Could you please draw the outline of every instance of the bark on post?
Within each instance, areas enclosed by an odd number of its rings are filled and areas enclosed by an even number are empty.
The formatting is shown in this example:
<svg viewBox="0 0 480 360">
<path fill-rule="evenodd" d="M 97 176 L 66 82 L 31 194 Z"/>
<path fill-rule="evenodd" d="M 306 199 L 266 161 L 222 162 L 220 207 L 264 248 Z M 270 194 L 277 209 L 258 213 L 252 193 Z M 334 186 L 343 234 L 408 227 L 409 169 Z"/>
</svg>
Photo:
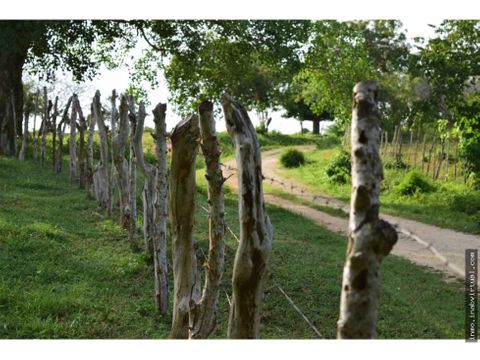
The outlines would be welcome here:
<svg viewBox="0 0 480 360">
<path fill-rule="evenodd" d="M 85 189 L 87 198 L 94 198 L 94 188 L 93 171 L 94 173 L 93 166 L 94 162 L 93 153 L 93 148 L 95 123 L 95 119 L 91 114 L 87 117 L 88 131 L 87 159 L 86 178 Z M 93 105 L 92 107 L 92 114 L 93 112 Z"/>
<path fill-rule="evenodd" d="M 56 144 L 57 130 L 57 126 L 56 121 L 58 114 L 59 116 L 58 109 L 58 96 L 56 96 L 53 110 L 52 119 L 52 153 L 53 171 L 56 172 L 57 160 L 56 158 L 57 154 Z"/>
<path fill-rule="evenodd" d="M 65 130 L 67 123 L 62 120 L 57 126 L 57 130 L 59 143 L 57 149 L 55 172 L 56 174 L 60 174 L 62 170 L 63 156 L 63 148 L 64 142 L 63 144 Z"/>
<path fill-rule="evenodd" d="M 112 215 L 115 205 L 115 190 L 117 186 L 117 175 L 115 166 L 112 165 L 110 169 L 110 188 L 111 192 L 110 197 L 110 203 L 109 214 Z M 116 101 L 117 97 L 116 90 L 113 90 L 111 97 L 111 142 L 113 145 L 113 136 L 116 134 L 116 124 L 118 117 L 118 112 L 116 106 Z M 111 158 L 113 163 L 113 159 L 114 153 L 113 146 L 112 144 L 111 149 Z"/>
<path fill-rule="evenodd" d="M 34 111 L 33 128 L 32 142 L 33 148 L 33 157 L 36 161 L 38 158 L 38 139 L 36 136 L 36 121 L 38 109 L 38 103 L 40 95 L 40 90 L 37 90 L 35 101 Z"/>
<path fill-rule="evenodd" d="M 77 153 L 76 140 L 77 108 L 75 105 L 78 100 L 77 94 L 73 94 L 73 98 L 72 103 L 73 103 L 71 116 L 70 121 L 70 137 L 69 144 L 70 166 L 70 183 L 76 182 L 77 176 Z"/>
<path fill-rule="evenodd" d="M 42 167 L 44 166 L 46 153 L 46 142 L 47 128 L 49 113 L 49 109 L 47 94 L 47 88 L 45 87 L 43 88 L 44 102 L 44 108 L 43 119 L 41 127 L 41 131 L 42 139 L 41 138 L 40 162 Z"/>
<path fill-rule="evenodd" d="M 168 287 L 167 238 L 167 225 L 168 183 L 166 122 L 165 124 L 166 112 L 166 104 L 159 103 L 153 111 L 155 127 L 155 131 L 154 138 L 156 146 L 156 157 L 157 161 L 155 187 L 156 196 L 154 200 L 154 236 L 153 240 L 154 254 L 155 301 L 156 307 L 161 313 L 166 314 L 168 307 Z"/>
<path fill-rule="evenodd" d="M 129 238 L 130 242 L 135 249 L 137 246 L 137 225 L 136 220 L 137 216 L 136 197 L 136 174 L 137 160 L 134 148 L 134 141 L 136 126 L 136 115 L 135 106 L 134 102 L 133 97 L 129 96 L 129 103 L 130 111 L 129 115 L 130 125 L 130 131 L 129 154 L 130 158 L 129 165 L 129 188 L 130 192 L 129 196 L 130 202 L 130 209 L 131 215 L 130 219 Z"/>
<path fill-rule="evenodd" d="M 85 186 L 86 179 L 85 158 L 85 132 L 87 129 L 87 127 L 85 119 L 78 97 L 77 97 L 74 105 L 76 108 L 79 120 L 78 124 L 79 126 L 78 131 L 79 129 L 79 141 L 78 158 L 79 180 L 79 185 L 82 190 Z"/>
<path fill-rule="evenodd" d="M 62 118 L 60 122 L 57 127 L 57 131 L 59 139 L 59 144 L 57 150 L 57 154 L 55 158 L 56 161 L 55 166 L 55 170 L 56 174 L 60 174 L 62 170 L 63 154 L 63 143 L 65 128 L 69 119 L 68 114 L 71 104 L 73 97 L 70 97 L 67 102 L 67 103 L 63 112 Z"/>
<path fill-rule="evenodd" d="M 216 325 L 216 315 L 217 305 L 221 281 L 224 268 L 224 254 L 225 250 L 224 235 L 225 228 L 224 215 L 224 201 L 223 184 L 225 180 L 223 177 L 220 165 L 220 152 L 215 127 L 215 121 L 213 115 L 213 103 L 205 101 L 199 105 L 200 127 L 202 138 L 202 151 L 205 158 L 206 166 L 206 172 L 205 176 L 208 182 L 209 226 L 209 249 L 207 262 L 205 267 L 206 271 L 205 283 L 203 288 L 202 297 L 199 303 L 192 301 L 190 307 L 190 327 L 189 338 L 194 339 L 205 339 L 211 334 Z"/>
<path fill-rule="evenodd" d="M 108 148 L 107 131 L 104 120 L 100 98 L 100 92 L 97 90 L 93 99 L 92 109 L 93 125 L 97 123 L 100 140 L 100 161 L 94 169 L 93 178 L 95 194 L 100 207 L 104 210 L 108 210 L 110 205 L 110 188 L 108 174 Z"/>
<path fill-rule="evenodd" d="M 173 316 L 171 332 L 171 338 L 178 339 L 187 339 L 189 334 L 189 311 L 191 299 L 195 297 L 194 291 L 196 286 L 196 258 L 193 239 L 193 229 L 195 205 L 194 201 L 196 190 L 195 177 L 196 163 L 199 135 L 198 115 L 192 115 L 180 122 L 171 132 L 172 152 L 169 201 L 172 242 L 174 293 Z"/>
<path fill-rule="evenodd" d="M 22 145 L 19 154 L 18 158 L 21 162 L 25 160 L 25 153 L 28 146 L 28 126 L 30 114 L 30 103 L 29 99 L 26 99 L 24 103 L 24 125 L 23 134 Z"/>
<path fill-rule="evenodd" d="M 134 141 L 134 145 L 133 147 L 137 161 L 137 165 L 143 174 L 145 179 L 143 193 L 143 214 L 144 232 L 145 248 L 148 254 L 154 255 L 154 249 L 153 244 L 155 235 L 154 212 L 154 205 L 156 197 L 155 191 L 157 170 L 154 166 L 145 162 L 143 151 L 142 140 L 144 128 L 144 123 L 146 115 L 145 107 L 143 103 L 140 103 L 136 121 L 136 129 L 133 136 Z"/>
<path fill-rule="evenodd" d="M 377 84 L 372 81 L 363 81 L 355 85 L 353 92 L 352 131 L 352 189 L 347 256 L 343 272 L 343 279 L 340 309 L 340 317 L 338 321 L 337 338 L 342 339 L 374 338 L 376 334 L 376 326 L 377 308 L 379 293 L 379 269 L 383 258 L 389 254 L 397 239 L 397 234 L 394 228 L 384 220 L 379 219 L 379 205 L 380 183 L 383 178 L 383 170 L 378 151 L 379 116 L 377 104 Z"/>
<path fill-rule="evenodd" d="M 131 221 L 130 195 L 128 175 L 128 163 L 125 157 L 125 150 L 128 138 L 129 131 L 128 116 L 128 107 L 126 95 L 122 95 L 121 98 L 120 108 L 119 127 L 117 133 L 113 136 L 113 140 L 112 144 L 114 152 L 113 160 L 118 176 L 118 182 L 120 193 L 120 201 L 121 223 L 124 229 L 129 230 Z M 137 244 L 131 244 L 134 248 Z"/>
<path fill-rule="evenodd" d="M 260 148 L 254 128 L 244 107 L 229 96 L 225 94 L 222 98 L 222 103 L 227 129 L 234 143 L 236 156 L 239 199 L 240 240 L 234 263 L 232 284 L 233 290 L 228 328 L 228 338 L 258 338 L 264 285 L 268 270 L 268 264 L 272 247 L 272 227 L 265 208 L 262 185 L 262 168 Z"/>
</svg>

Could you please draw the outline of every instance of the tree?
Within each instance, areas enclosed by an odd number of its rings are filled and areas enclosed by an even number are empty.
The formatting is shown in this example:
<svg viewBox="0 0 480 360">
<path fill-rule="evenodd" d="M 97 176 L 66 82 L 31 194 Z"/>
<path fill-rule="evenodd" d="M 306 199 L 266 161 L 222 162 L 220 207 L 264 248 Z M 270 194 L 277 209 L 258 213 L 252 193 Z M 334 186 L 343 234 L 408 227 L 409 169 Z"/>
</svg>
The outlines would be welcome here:
<svg viewBox="0 0 480 360">
<path fill-rule="evenodd" d="M 129 47 L 128 37 L 132 34 L 129 29 L 128 23 L 116 21 L 94 21 L 86 20 L 52 21 L 36 20 L 34 21 L 0 21 L 0 66 L 2 70 L 0 74 L 0 127 L 7 136 L 0 137 L 0 154 L 13 155 L 16 139 L 16 135 L 21 133 L 21 121 L 17 121 L 8 110 L 8 100 L 13 95 L 15 114 L 22 114 L 23 104 L 22 74 L 25 64 L 29 63 L 33 72 L 43 72 L 47 78 L 52 78 L 55 70 L 59 68 L 71 70 L 75 80 L 90 78 L 94 75 L 102 62 L 114 63 L 108 58 L 108 53 L 120 47 L 114 40 L 120 37 L 126 41 L 120 42 L 123 46 Z"/>
<path fill-rule="evenodd" d="M 202 100 L 209 98 L 218 101 L 221 94 L 227 90 L 247 106 L 261 111 L 278 104 L 277 94 L 286 82 L 290 81 L 290 75 L 300 63 L 301 49 L 308 37 L 309 21 L 218 20 L 200 21 L 167 21 L 135 22 L 141 33 L 152 47 L 136 64 L 134 81 L 138 84 L 141 79 L 148 78 L 155 85 L 156 71 L 160 65 L 165 71 L 167 84 L 172 95 L 171 101 L 184 116 L 194 110 Z M 158 63 L 159 53 L 165 61 Z"/>
<path fill-rule="evenodd" d="M 480 20 L 445 20 L 436 29 L 437 36 L 426 43 L 417 45 L 419 52 L 411 60 L 411 72 L 424 79 L 428 85 L 428 93 L 419 104 L 431 120 L 446 119 L 450 129 L 455 127 L 460 140 L 461 155 L 465 161 L 467 175 L 478 179 L 480 175 L 480 167 L 478 139 L 475 135 L 480 129 L 479 115 L 480 101 L 480 89 L 479 85 L 480 67 Z M 474 180 L 474 186 L 480 184 L 480 180 Z"/>
<path fill-rule="evenodd" d="M 376 78 L 382 86 L 382 93 L 379 105 L 383 109 L 387 109 L 392 116 L 386 119 L 388 124 L 403 118 L 405 111 L 403 100 L 407 95 L 398 91 L 385 91 L 390 88 L 382 84 L 395 82 L 389 79 L 393 76 L 397 81 L 405 78 L 399 75 L 404 72 L 408 63 L 409 50 L 401 23 L 397 21 L 363 21 L 349 22 L 327 21 L 316 21 L 313 26 L 312 39 L 308 44 L 308 48 L 303 66 L 294 78 L 290 92 L 298 103 L 304 102 L 313 114 L 320 115 L 326 111 L 334 113 L 337 121 L 344 124 L 349 121 L 351 108 L 351 85 L 365 78 Z"/>
</svg>

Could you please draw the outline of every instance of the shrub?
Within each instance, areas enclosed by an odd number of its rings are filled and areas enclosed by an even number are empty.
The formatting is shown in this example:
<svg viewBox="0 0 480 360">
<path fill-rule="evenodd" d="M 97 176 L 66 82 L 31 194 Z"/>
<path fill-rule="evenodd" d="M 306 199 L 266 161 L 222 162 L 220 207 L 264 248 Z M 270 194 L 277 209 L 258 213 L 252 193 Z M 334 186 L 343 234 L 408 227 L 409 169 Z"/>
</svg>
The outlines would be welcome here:
<svg viewBox="0 0 480 360">
<path fill-rule="evenodd" d="M 396 160 L 385 161 L 384 166 L 385 169 L 400 169 L 404 170 L 409 168 L 409 166 L 404 162 L 400 159 L 396 159 Z"/>
<path fill-rule="evenodd" d="M 343 184 L 347 183 L 350 179 L 351 169 L 351 161 L 349 152 L 342 149 L 331 161 L 326 168 L 326 173 L 328 177 L 331 182 L 339 184 Z"/>
<path fill-rule="evenodd" d="M 426 193 L 434 191 L 435 189 L 434 185 L 429 182 L 429 180 L 420 173 L 416 171 L 412 171 L 407 174 L 395 188 L 401 195 L 413 195 L 416 193 Z"/>
<path fill-rule="evenodd" d="M 469 215 L 473 215 L 480 212 L 480 196 L 474 193 L 469 191 L 470 192 L 463 192 L 459 194 L 456 194 L 452 196 L 450 205 L 453 210 L 457 210 L 464 213 Z"/>
<path fill-rule="evenodd" d="M 287 149 L 282 155 L 280 160 L 283 166 L 287 168 L 293 168 L 298 167 L 305 164 L 305 158 L 303 152 L 300 151 L 296 149 Z"/>
</svg>

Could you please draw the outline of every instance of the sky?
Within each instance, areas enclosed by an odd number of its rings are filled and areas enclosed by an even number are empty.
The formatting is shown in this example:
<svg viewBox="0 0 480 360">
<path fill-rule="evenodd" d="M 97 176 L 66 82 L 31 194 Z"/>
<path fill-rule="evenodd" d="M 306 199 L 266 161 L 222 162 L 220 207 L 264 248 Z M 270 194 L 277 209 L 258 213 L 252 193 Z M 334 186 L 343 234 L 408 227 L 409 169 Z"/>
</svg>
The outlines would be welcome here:
<svg viewBox="0 0 480 360">
<path fill-rule="evenodd" d="M 129 74 L 126 66 L 111 70 L 102 65 L 97 75 L 92 81 L 88 81 L 83 84 L 83 88 L 86 90 L 84 96 L 80 96 L 81 106 L 87 114 L 91 100 L 97 88 L 102 96 L 102 101 L 105 105 L 109 106 L 108 98 L 114 88 L 119 93 L 123 92 L 128 86 L 128 82 Z M 145 123 L 147 127 L 154 127 L 151 109 L 160 102 L 167 103 L 167 130 L 171 130 L 180 120 L 180 117 L 174 113 L 173 108 L 168 108 L 168 101 L 169 93 L 163 73 L 159 70 L 158 75 L 160 87 L 149 91 L 149 99 L 150 105 L 147 109 L 147 117 Z M 419 36 L 428 38 L 434 35 L 434 29 L 427 24 L 439 25 L 440 21 L 432 19 L 427 22 L 423 20 L 409 19 L 402 20 L 410 39 Z M 282 118 L 282 111 L 273 111 L 268 114 L 273 118 L 268 130 L 276 130 L 285 134 L 291 134 L 300 132 L 300 122 L 294 119 Z M 142 50 L 149 46 L 141 37 L 137 45 L 132 54 L 137 56 L 141 54 Z M 252 121 L 255 126 L 259 124 L 259 115 L 254 111 L 250 111 L 249 114 Z M 217 120 L 217 131 L 225 131 L 225 123 L 220 116 Z M 63 82 L 68 82 L 71 75 L 58 72 L 58 77 L 64 79 Z M 305 121 L 302 126 L 311 131 L 313 122 Z M 321 122 L 321 132 L 325 130 L 331 122 Z"/>
</svg>

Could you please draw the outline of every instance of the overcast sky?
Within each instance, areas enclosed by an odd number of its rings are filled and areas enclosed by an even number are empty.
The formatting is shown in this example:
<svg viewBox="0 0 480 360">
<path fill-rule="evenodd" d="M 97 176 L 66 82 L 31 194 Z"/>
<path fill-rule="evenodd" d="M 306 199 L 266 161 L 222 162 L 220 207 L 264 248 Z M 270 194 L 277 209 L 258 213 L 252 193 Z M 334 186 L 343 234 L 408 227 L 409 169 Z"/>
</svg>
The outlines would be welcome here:
<svg viewBox="0 0 480 360">
<path fill-rule="evenodd" d="M 128 69 L 123 67 L 113 70 L 109 70 L 102 66 L 99 73 L 94 80 L 85 83 L 85 86 L 88 90 L 87 95 L 80 97 L 81 104 L 85 113 L 88 113 L 91 100 L 96 89 L 100 90 L 104 104 L 108 103 L 107 99 L 113 89 L 120 93 L 124 91 L 128 86 Z M 173 111 L 173 107 L 168 107 L 168 90 L 162 72 L 159 71 L 158 76 L 160 80 L 160 86 L 156 89 L 149 91 L 149 95 L 150 107 L 147 107 L 148 116 L 146 120 L 146 126 L 153 127 L 153 122 L 151 114 L 151 110 L 159 102 L 167 103 L 167 129 L 169 130 L 181 120 Z M 422 20 L 401 20 L 407 30 L 408 37 L 413 38 L 419 36 L 427 38 L 431 37 L 434 33 L 434 29 L 427 24 L 437 25 L 440 21 L 432 21 L 426 22 Z M 293 119 L 286 119 L 281 116 L 282 111 L 277 111 L 270 114 L 272 121 L 269 129 L 276 130 L 286 134 L 296 133 L 300 131 L 300 123 Z M 148 46 L 143 39 L 139 39 L 138 45 L 134 51 L 134 55 L 140 55 L 143 48 Z M 217 118 L 217 131 L 225 131 L 225 125 L 222 118 Z M 252 121 L 256 126 L 259 121 L 257 114 L 253 111 L 249 112 Z M 306 129 L 312 130 L 312 123 L 307 121 L 303 124 Z M 70 76 L 66 74 L 61 75 L 66 81 Z"/>
</svg>

